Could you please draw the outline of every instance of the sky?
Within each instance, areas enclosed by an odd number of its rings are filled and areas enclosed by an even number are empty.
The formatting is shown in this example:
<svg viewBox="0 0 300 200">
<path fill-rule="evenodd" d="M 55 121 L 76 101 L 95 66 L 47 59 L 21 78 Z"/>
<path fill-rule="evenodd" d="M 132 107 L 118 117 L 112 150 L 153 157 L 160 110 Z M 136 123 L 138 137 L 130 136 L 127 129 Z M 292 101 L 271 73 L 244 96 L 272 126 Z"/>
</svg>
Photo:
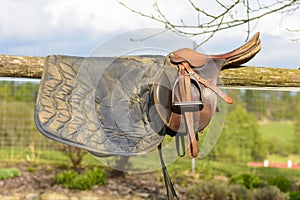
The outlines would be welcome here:
<svg viewBox="0 0 300 200">
<path fill-rule="evenodd" d="M 89 56 L 100 45 L 105 43 L 109 44 L 115 38 L 130 31 L 132 32 L 143 29 L 164 30 L 163 25 L 150 19 L 145 18 L 128 10 L 115 0 L 25 0 L 0 0 L 0 54 L 38 56 L 44 56 L 52 54 L 59 54 L 79 56 Z M 291 41 L 300 37 L 300 33 L 290 32 L 286 29 L 300 29 L 300 8 L 298 11 L 283 17 L 279 14 L 274 14 L 259 21 L 252 30 L 253 35 L 257 31 L 261 32 L 262 48 L 261 52 L 247 65 L 272 67 L 293 68 L 300 68 L 299 54 L 300 50 L 300 41 Z M 209 41 L 198 50 L 213 54 L 227 52 L 245 43 L 246 31 L 245 27 L 238 27 L 238 28 L 222 32 L 217 34 Z M 179 21 L 184 18 L 186 22 L 193 22 L 195 15 L 191 10 L 186 0 L 179 1 L 169 0 L 161 0 L 157 1 L 168 18 L 173 21 Z M 146 1 L 134 0 L 123 0 L 129 6 L 147 13 L 153 13 L 153 0 Z M 161 36 L 165 41 L 160 41 L 158 46 L 167 45 L 178 42 Z M 120 41 L 114 46 L 115 50 L 119 46 L 126 46 L 128 43 Z M 197 41 L 199 37 L 188 39 Z M 208 8 L 213 4 L 205 3 Z M 179 41 L 177 46 L 182 45 Z"/>
</svg>

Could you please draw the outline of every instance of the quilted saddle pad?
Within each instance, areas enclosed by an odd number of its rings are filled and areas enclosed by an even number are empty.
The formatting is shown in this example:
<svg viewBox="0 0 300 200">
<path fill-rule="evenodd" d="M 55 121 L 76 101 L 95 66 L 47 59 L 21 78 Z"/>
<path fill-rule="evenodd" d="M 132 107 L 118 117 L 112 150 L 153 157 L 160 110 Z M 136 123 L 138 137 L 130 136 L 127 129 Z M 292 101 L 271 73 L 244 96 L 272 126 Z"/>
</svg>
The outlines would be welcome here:
<svg viewBox="0 0 300 200">
<path fill-rule="evenodd" d="M 146 56 L 141 59 L 133 59 L 129 57 L 125 57 L 115 58 L 111 57 L 103 58 L 82 58 L 67 56 L 59 56 L 56 55 L 47 57 L 38 95 L 35 111 L 35 122 L 40 132 L 47 137 L 60 142 L 86 149 L 92 153 L 99 156 L 112 155 L 126 155 L 130 156 L 135 155 L 144 154 L 150 151 L 159 145 L 163 139 L 163 124 L 156 112 L 151 99 L 151 94 L 152 86 L 158 72 L 164 61 L 164 57 L 160 56 Z"/>
</svg>

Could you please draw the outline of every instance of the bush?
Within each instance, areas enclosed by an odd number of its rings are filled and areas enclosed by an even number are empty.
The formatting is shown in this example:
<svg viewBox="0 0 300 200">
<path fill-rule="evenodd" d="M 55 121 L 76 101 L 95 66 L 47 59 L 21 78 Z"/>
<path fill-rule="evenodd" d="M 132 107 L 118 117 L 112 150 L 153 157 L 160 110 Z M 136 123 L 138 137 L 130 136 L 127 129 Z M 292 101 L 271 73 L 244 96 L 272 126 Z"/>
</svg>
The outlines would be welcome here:
<svg viewBox="0 0 300 200">
<path fill-rule="evenodd" d="M 82 174 L 78 174 L 78 173 L 72 170 L 56 174 L 55 176 L 55 180 L 54 180 L 56 184 L 61 184 L 66 188 L 71 189 L 88 190 L 92 188 L 93 186 L 98 185 L 104 185 L 106 180 L 106 178 L 105 171 L 101 169 L 95 167 L 95 168 L 86 171 Z"/>
<path fill-rule="evenodd" d="M 207 181 L 209 182 L 201 182 L 194 187 L 189 191 L 191 196 L 195 198 L 196 199 L 200 199 L 219 200 L 226 200 L 227 198 L 228 193 L 229 193 L 227 185 L 223 182 L 211 181 Z"/>
<path fill-rule="evenodd" d="M 22 175 L 22 174 L 20 170 L 16 168 L 8 168 L 6 169 L 0 169 L 0 180 L 4 180 L 9 179 L 14 177 L 18 177 Z"/>
<path fill-rule="evenodd" d="M 300 200 L 300 191 L 294 191 L 289 193 L 291 194 L 288 196 L 290 196 L 290 200 Z"/>
<path fill-rule="evenodd" d="M 252 174 L 241 174 L 239 175 L 238 175 L 231 177 L 230 182 L 234 184 L 239 184 L 244 186 L 248 189 L 257 188 L 263 185 L 263 181 L 256 175 Z"/>
<path fill-rule="evenodd" d="M 251 191 L 246 188 L 245 186 L 241 185 L 229 185 L 230 191 L 229 198 L 227 199 L 232 200 L 248 200 L 252 199 L 252 195 Z"/>
<path fill-rule="evenodd" d="M 218 200 L 240 200 L 251 199 L 251 195 L 250 191 L 243 186 L 241 185 L 229 185 L 225 182 L 211 181 L 207 181 L 209 182 L 202 182 L 198 184 L 189 191 L 189 195 L 194 198 L 197 199 Z"/>
<path fill-rule="evenodd" d="M 286 192 L 291 190 L 293 183 L 292 181 L 283 176 L 273 176 L 275 177 L 270 177 L 268 180 L 268 184 L 271 185 L 278 187 L 281 191 Z"/>
<path fill-rule="evenodd" d="M 280 191 L 276 186 L 265 186 L 267 187 L 260 188 L 255 190 L 253 196 L 254 194 L 254 200 L 287 200 L 289 199 L 289 195 Z"/>
<path fill-rule="evenodd" d="M 83 158 L 87 153 L 88 152 L 84 149 L 76 147 L 70 145 L 62 144 L 59 149 L 63 154 L 67 155 L 70 160 L 72 163 L 72 167 L 75 169 L 79 167 L 81 165 Z"/>
</svg>

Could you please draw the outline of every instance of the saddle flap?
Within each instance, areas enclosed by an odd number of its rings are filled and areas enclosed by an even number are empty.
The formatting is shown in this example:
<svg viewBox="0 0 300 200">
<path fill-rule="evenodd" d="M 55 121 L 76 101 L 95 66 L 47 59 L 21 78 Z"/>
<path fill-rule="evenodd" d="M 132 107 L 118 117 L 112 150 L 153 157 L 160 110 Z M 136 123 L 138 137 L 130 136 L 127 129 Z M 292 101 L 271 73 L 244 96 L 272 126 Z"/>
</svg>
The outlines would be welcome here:
<svg viewBox="0 0 300 200">
<path fill-rule="evenodd" d="M 146 64 L 136 60 L 129 61 L 125 58 L 83 58 L 63 56 L 49 56 L 46 60 L 45 67 L 41 81 L 35 111 L 35 120 L 37 127 L 42 134 L 51 139 L 88 150 L 98 155 L 135 155 L 144 154 L 150 151 L 161 143 L 163 137 L 160 133 L 163 123 L 159 121 L 150 119 L 147 113 L 151 104 L 150 91 L 151 90 L 149 86 L 159 67 L 160 58 L 147 58 L 148 63 Z M 155 112 L 150 115 L 155 119 Z"/>
<path fill-rule="evenodd" d="M 186 126 L 183 115 L 183 106 L 177 106 L 172 103 L 179 103 L 181 99 L 178 88 L 177 79 L 178 81 L 178 69 L 172 63 L 166 62 L 166 64 L 161 70 L 155 82 L 154 86 L 153 95 L 156 108 L 157 112 L 165 124 L 169 128 L 173 131 L 182 133 L 186 132 Z M 192 79 L 191 84 L 191 88 L 192 106 L 189 110 L 193 112 L 194 130 L 201 131 L 207 126 L 216 110 L 217 102 L 217 98 L 215 92 L 201 84 L 196 80 Z M 210 80 L 211 84 L 216 85 L 219 72 L 225 60 L 218 60 L 208 59 L 207 63 L 201 68 L 195 68 L 196 73 L 202 74 L 205 79 Z"/>
</svg>

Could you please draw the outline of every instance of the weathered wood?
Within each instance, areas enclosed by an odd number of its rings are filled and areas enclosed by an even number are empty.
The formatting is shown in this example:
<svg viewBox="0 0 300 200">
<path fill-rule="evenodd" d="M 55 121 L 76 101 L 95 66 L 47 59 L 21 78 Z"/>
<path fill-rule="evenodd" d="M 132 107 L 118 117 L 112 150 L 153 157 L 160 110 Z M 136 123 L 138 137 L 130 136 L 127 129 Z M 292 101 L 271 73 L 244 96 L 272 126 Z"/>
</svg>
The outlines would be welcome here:
<svg viewBox="0 0 300 200">
<path fill-rule="evenodd" d="M 0 77 L 13 77 L 34 78 L 40 78 L 42 74 L 43 71 L 45 58 L 44 57 L 40 57 L 20 56 L 16 56 L 0 55 Z"/>
<path fill-rule="evenodd" d="M 229 69 L 221 71 L 220 78 L 222 79 L 224 86 L 243 86 L 266 87 L 300 87 L 300 70 L 298 69 L 271 68 L 261 67 L 248 66 L 234 69 Z"/>
<path fill-rule="evenodd" d="M 285 69 L 273 68 L 259 67 L 248 66 L 232 69 L 227 69 L 222 71 L 220 75 L 222 82 L 225 86 L 245 86 L 268 87 L 300 87 L 300 69 Z M 0 55 L 0 77 L 12 77 L 35 78 L 41 78 L 44 66 L 45 57 L 39 57 L 17 56 Z"/>
</svg>

